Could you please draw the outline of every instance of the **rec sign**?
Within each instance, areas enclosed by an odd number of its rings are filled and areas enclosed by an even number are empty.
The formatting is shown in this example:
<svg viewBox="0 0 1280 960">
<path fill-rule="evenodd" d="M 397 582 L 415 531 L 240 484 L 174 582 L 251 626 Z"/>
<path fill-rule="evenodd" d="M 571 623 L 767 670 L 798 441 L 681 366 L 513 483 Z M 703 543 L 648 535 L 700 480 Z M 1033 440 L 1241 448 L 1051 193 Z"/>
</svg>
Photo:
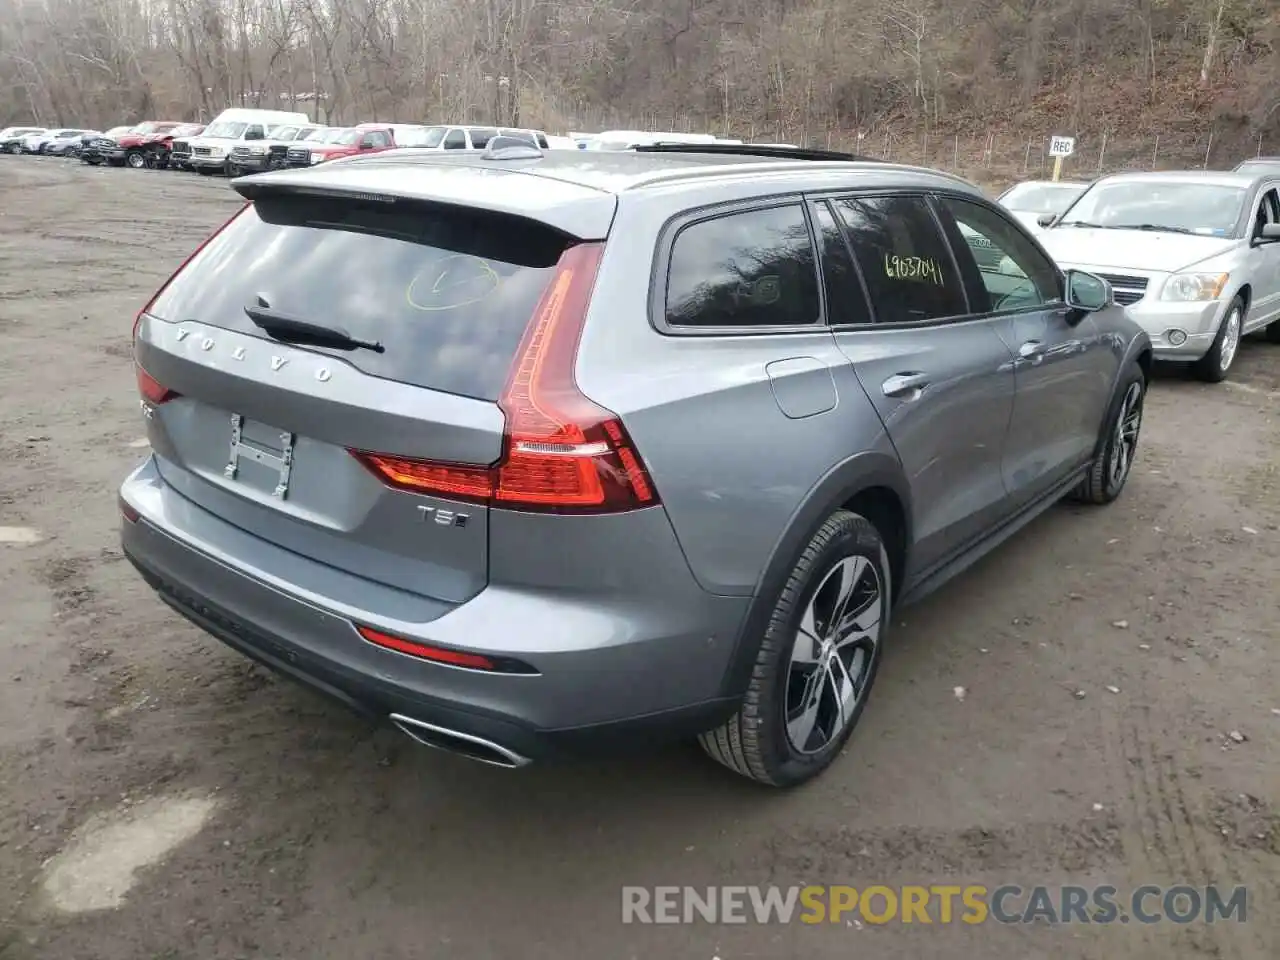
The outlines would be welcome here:
<svg viewBox="0 0 1280 960">
<path fill-rule="evenodd" d="M 1050 139 L 1049 151 L 1048 152 L 1050 157 L 1069 157 L 1074 153 L 1075 139 L 1072 137 L 1060 136 L 1052 136 Z"/>
</svg>

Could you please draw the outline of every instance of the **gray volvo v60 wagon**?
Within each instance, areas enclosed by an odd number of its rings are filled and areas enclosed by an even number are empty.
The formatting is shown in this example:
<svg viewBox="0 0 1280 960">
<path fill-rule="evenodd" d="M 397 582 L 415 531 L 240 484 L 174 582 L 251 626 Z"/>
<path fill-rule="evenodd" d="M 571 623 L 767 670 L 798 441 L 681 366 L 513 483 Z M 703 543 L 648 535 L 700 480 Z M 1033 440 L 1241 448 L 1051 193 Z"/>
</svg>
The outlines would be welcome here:
<svg viewBox="0 0 1280 960">
<path fill-rule="evenodd" d="M 248 203 L 193 254 L 138 315 L 133 332 L 138 382 L 153 453 L 121 487 L 123 550 L 170 606 L 237 650 L 398 727 L 419 741 L 503 766 L 696 734 L 712 757 L 751 779 L 786 787 L 815 776 L 842 750 L 865 705 L 884 649 L 891 608 L 923 595 L 1065 495 L 1104 504 L 1121 493 L 1135 455 L 1151 356 L 1150 339 L 1115 306 L 1108 283 L 1082 271 L 1062 272 L 1017 222 L 966 181 L 937 172 L 816 152 L 745 146 L 668 145 L 616 153 L 550 152 L 498 140 L 486 152 L 452 156 L 400 151 L 234 181 Z"/>
</svg>

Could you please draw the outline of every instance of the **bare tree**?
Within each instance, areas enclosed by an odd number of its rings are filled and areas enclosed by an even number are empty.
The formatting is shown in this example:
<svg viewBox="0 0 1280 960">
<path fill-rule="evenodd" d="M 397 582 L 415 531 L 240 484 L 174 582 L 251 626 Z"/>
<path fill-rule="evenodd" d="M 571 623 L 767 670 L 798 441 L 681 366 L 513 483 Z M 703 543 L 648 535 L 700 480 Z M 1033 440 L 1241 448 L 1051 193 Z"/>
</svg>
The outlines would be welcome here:
<svg viewBox="0 0 1280 960">
<path fill-rule="evenodd" d="M 205 118 L 230 105 L 295 105 L 332 124 L 373 120 L 462 121 L 572 129 L 619 127 L 714 130 L 722 134 L 850 145 L 869 137 L 886 151 L 949 125 L 955 154 L 964 131 L 1037 124 L 1048 110 L 1063 129 L 1102 123 L 1119 130 L 1196 115 L 1239 117 L 1241 141 L 1280 127 L 1280 4 L 1273 0 L 711 0 L 3 0 L 0 4 L 0 123 L 33 120 L 107 125 L 150 117 Z"/>
</svg>

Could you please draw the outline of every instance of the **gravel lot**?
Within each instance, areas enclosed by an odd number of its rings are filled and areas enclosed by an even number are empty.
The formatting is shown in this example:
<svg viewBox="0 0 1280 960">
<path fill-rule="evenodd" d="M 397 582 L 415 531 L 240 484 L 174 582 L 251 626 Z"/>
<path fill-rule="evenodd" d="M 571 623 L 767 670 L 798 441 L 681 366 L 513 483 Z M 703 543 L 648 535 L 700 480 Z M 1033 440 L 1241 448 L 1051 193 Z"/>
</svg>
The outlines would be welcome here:
<svg viewBox="0 0 1280 960">
<path fill-rule="evenodd" d="M 862 726 L 838 766 L 811 787 L 784 795 L 755 789 L 683 747 L 609 763 L 504 772 L 429 751 L 268 675 L 182 621 L 151 595 L 118 552 L 116 485 L 145 452 L 130 359 L 129 324 L 148 294 L 236 203 L 226 182 L 176 173 L 87 168 L 60 160 L 0 157 L 0 538 L 0 583 L 0 956 L 7 960 L 147 960 L 151 958 L 633 958 L 1051 958 L 1275 958 L 1280 884 L 1280 530 L 1279 346 L 1246 341 L 1231 383 L 1209 387 L 1168 372 L 1153 387 L 1136 473 L 1120 502 L 1105 511 L 1058 507 L 932 599 L 903 613 Z M 1115 884 L 1206 884 L 1249 885 L 1248 923 L 1125 925 L 622 925 L 620 887 L 633 884 Z M 111 880 L 112 869 L 133 859 L 137 874 Z"/>
</svg>

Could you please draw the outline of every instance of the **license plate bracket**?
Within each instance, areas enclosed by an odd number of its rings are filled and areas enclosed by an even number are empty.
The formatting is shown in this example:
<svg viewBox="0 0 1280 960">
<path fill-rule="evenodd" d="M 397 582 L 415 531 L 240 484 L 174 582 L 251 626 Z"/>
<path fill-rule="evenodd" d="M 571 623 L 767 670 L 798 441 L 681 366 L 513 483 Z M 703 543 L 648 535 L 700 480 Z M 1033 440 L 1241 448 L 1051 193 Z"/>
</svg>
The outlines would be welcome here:
<svg viewBox="0 0 1280 960">
<path fill-rule="evenodd" d="M 242 468 L 247 463 L 258 464 L 275 476 L 275 482 L 270 495 L 282 500 L 287 498 L 291 476 L 296 438 L 295 434 L 249 420 L 237 413 L 231 415 L 231 435 L 227 465 L 224 469 L 224 476 L 229 480 L 239 480 Z"/>
</svg>

